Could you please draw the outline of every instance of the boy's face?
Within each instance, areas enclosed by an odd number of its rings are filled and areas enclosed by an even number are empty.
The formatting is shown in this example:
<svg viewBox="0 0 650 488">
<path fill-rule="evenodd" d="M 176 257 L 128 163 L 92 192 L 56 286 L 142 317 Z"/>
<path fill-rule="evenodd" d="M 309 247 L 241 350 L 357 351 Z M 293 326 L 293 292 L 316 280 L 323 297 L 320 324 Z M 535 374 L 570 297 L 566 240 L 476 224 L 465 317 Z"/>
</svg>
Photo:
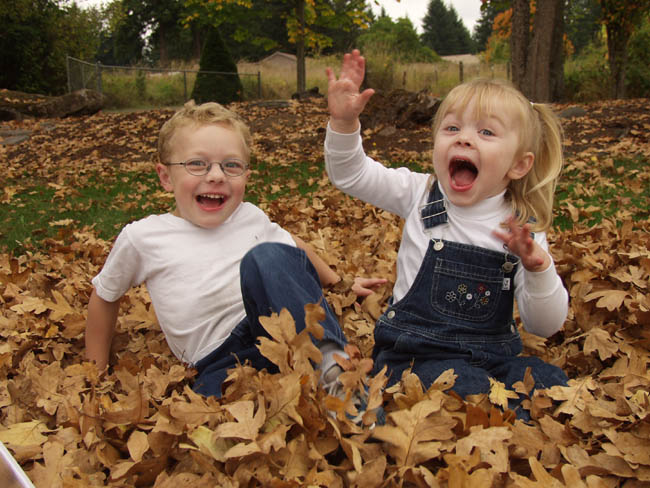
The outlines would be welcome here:
<svg viewBox="0 0 650 488">
<path fill-rule="evenodd" d="M 475 117 L 475 99 L 464 109 L 452 108 L 444 117 L 434 137 L 433 164 L 436 176 L 449 200 L 454 204 L 460 206 L 471 206 L 504 191 L 511 180 L 523 177 L 532 167 L 534 157 L 532 153 L 519 154 L 519 129 L 509 122 L 513 119 L 506 109 L 503 113 Z"/>
<path fill-rule="evenodd" d="M 247 180 L 250 174 L 250 169 L 238 177 L 229 177 L 225 175 L 218 164 L 213 164 L 208 174 L 201 176 L 192 175 L 181 165 L 166 166 L 159 163 L 156 167 L 163 188 L 174 193 L 177 208 L 175 214 L 203 228 L 216 228 L 229 218 L 243 200 Z M 229 158 L 235 158 L 248 162 L 243 140 L 238 132 L 225 125 L 191 125 L 177 129 L 171 140 L 171 153 L 169 163 L 185 162 L 192 159 L 200 159 L 207 162 L 218 163 Z"/>
</svg>

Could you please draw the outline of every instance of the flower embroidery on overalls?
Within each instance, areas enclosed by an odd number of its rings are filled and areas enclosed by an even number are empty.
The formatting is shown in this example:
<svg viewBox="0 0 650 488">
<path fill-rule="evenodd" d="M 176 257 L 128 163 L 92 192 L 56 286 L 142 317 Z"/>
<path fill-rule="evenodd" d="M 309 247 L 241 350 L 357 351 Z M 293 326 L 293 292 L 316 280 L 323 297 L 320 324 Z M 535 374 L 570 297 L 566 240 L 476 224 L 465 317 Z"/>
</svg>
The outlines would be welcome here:
<svg viewBox="0 0 650 488">
<path fill-rule="evenodd" d="M 481 307 L 489 303 L 489 297 L 491 294 L 490 290 L 482 283 L 477 285 L 475 292 L 473 293 L 469 290 L 467 284 L 459 284 L 456 290 L 447 291 L 445 297 L 447 301 L 451 303 L 456 302 L 461 309 L 473 309 Z"/>
</svg>

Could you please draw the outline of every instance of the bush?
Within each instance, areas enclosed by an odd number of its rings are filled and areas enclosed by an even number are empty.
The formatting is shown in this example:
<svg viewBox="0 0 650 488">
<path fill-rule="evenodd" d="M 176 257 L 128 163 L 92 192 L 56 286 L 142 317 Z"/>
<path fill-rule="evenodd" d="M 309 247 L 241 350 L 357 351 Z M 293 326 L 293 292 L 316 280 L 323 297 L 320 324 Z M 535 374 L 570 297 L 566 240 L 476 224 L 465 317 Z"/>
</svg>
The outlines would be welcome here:
<svg viewBox="0 0 650 488">
<path fill-rule="evenodd" d="M 598 40 L 585 47 L 580 56 L 567 60 L 564 67 L 565 77 L 565 91 L 567 99 L 577 102 L 588 102 L 610 98 L 610 75 L 609 66 L 607 62 L 607 48 L 602 41 Z"/>
<path fill-rule="evenodd" d="M 198 104 L 210 101 L 215 101 L 222 104 L 227 104 L 234 101 L 242 100 L 243 88 L 237 71 L 237 67 L 232 59 L 217 29 L 211 29 L 204 45 L 200 62 L 200 71 L 208 71 L 234 74 L 198 73 L 192 94 L 192 98 Z"/>
</svg>

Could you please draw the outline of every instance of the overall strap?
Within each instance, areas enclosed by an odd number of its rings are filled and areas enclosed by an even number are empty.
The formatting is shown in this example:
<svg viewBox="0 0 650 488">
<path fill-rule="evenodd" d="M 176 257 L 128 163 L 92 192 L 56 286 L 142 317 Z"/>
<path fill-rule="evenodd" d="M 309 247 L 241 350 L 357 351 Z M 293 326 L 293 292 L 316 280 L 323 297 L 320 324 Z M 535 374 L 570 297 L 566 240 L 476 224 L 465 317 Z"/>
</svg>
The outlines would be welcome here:
<svg viewBox="0 0 650 488">
<path fill-rule="evenodd" d="M 438 181 L 436 180 L 429 194 L 426 204 L 421 207 L 421 219 L 425 229 L 429 229 L 441 224 L 447 223 L 448 219 L 444 198 L 440 190 Z"/>
</svg>

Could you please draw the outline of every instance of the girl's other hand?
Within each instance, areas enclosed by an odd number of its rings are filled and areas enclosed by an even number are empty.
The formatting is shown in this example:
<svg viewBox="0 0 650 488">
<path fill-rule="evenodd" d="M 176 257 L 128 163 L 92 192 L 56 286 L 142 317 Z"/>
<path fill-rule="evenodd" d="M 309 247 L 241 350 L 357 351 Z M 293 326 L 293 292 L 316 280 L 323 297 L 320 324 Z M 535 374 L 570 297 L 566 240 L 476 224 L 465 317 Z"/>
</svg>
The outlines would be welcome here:
<svg viewBox="0 0 650 488">
<path fill-rule="evenodd" d="M 357 130 L 359 123 L 358 118 L 370 98 L 374 93 L 374 89 L 367 89 L 362 92 L 359 91 L 365 75 L 365 60 L 358 50 L 354 50 L 344 55 L 340 75 L 338 80 L 330 67 L 326 69 L 328 81 L 328 106 L 330 114 L 330 126 L 334 131 L 342 133 L 351 133 Z"/>
<path fill-rule="evenodd" d="M 498 231 L 493 231 L 493 235 L 504 242 L 510 252 L 518 256 L 521 260 L 522 264 L 526 270 L 533 272 L 545 271 L 551 264 L 551 259 L 547 252 L 533 240 L 531 236 L 530 227 L 527 223 L 523 226 L 518 225 L 514 217 L 510 217 L 507 222 L 509 233 Z"/>
<path fill-rule="evenodd" d="M 373 278 L 355 277 L 354 282 L 351 288 L 356 295 L 360 297 L 366 297 L 374 293 L 374 289 L 388 282 L 386 279 L 378 278 Z"/>
</svg>

